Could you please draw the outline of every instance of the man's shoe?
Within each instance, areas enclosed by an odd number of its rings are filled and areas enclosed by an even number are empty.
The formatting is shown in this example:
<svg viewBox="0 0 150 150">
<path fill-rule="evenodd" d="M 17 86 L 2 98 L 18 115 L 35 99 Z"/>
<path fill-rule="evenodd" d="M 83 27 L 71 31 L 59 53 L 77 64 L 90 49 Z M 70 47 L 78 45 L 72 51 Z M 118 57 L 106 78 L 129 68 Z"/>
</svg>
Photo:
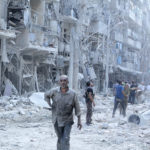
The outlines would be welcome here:
<svg viewBox="0 0 150 150">
<path fill-rule="evenodd" d="M 89 126 L 93 124 L 91 123 L 85 123 Z"/>
</svg>

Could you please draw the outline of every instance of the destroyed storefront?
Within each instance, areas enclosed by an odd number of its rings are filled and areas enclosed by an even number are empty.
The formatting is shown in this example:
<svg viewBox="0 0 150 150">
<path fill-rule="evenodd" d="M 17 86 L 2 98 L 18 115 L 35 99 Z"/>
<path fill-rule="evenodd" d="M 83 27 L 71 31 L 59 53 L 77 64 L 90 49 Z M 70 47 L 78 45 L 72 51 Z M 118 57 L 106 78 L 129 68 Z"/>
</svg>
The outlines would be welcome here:
<svg viewBox="0 0 150 150">
<path fill-rule="evenodd" d="M 113 84 L 116 83 L 117 80 L 122 80 L 120 81 L 131 83 L 133 81 L 135 81 L 137 84 L 141 82 L 142 77 L 142 73 L 134 70 L 130 70 L 120 66 L 119 66 L 115 68 L 114 69 L 113 73 L 110 73 L 109 76 L 109 87 L 112 88 Z"/>
</svg>

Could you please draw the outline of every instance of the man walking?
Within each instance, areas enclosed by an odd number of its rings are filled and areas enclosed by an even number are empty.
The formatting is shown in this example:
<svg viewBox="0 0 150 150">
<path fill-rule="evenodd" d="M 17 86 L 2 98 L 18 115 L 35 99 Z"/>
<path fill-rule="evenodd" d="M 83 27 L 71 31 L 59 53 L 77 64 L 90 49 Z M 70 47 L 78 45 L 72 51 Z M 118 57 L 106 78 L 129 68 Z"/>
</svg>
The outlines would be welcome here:
<svg viewBox="0 0 150 150">
<path fill-rule="evenodd" d="M 78 100 L 77 95 L 73 90 L 69 89 L 68 84 L 68 78 L 66 75 L 62 75 L 60 78 L 60 86 L 45 93 L 45 99 L 49 105 L 51 108 L 52 106 L 52 121 L 54 125 L 55 131 L 57 135 L 58 139 L 57 144 L 57 150 L 69 150 L 70 148 L 70 134 L 73 123 L 73 109 L 75 109 L 75 113 L 78 118 L 78 122 L 77 125 L 80 130 L 82 128 L 81 119 L 80 114 L 81 116 L 80 108 Z"/>
<path fill-rule="evenodd" d="M 124 96 L 123 93 L 124 87 L 123 89 L 122 82 L 120 81 L 117 82 L 119 83 L 116 87 L 116 91 L 114 105 L 112 118 L 113 117 L 115 116 L 115 112 L 119 103 L 120 103 L 121 107 L 122 107 L 123 115 L 124 117 L 126 115 L 125 112 Z"/>
<path fill-rule="evenodd" d="M 85 94 L 86 104 L 87 108 L 86 119 L 86 124 L 88 125 L 92 124 L 92 103 L 94 107 L 95 106 L 94 97 L 93 89 L 92 88 L 93 85 L 89 80 L 86 84 L 87 88 Z"/>
</svg>

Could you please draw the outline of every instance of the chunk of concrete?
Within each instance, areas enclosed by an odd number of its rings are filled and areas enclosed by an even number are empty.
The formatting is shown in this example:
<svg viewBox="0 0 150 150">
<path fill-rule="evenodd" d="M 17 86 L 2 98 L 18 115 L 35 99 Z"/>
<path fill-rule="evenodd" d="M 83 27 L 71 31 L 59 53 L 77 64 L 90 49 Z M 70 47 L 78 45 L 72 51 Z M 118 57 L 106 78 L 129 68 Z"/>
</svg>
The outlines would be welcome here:
<svg viewBox="0 0 150 150">
<path fill-rule="evenodd" d="M 139 125 L 140 123 L 140 117 L 138 115 L 134 114 L 133 114 L 129 116 L 128 121 L 128 122 L 133 123 Z"/>
</svg>

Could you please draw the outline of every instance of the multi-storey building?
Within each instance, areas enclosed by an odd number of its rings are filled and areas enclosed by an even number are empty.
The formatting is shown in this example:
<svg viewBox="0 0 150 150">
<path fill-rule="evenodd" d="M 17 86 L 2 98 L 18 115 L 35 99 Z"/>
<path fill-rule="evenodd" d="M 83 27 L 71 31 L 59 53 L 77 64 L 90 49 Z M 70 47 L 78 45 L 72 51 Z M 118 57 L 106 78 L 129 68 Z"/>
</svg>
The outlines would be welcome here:
<svg viewBox="0 0 150 150">
<path fill-rule="evenodd" d="M 90 25 L 88 26 L 89 30 L 90 41 L 88 41 L 89 46 L 87 52 L 89 57 L 92 62 L 87 59 L 88 65 L 93 66 L 96 74 L 96 82 L 100 87 L 97 89 L 103 89 L 107 86 L 108 78 L 110 87 L 118 78 L 125 81 L 130 81 L 134 80 L 138 82 L 142 79 L 143 66 L 145 69 L 145 73 L 148 68 L 148 62 L 145 63 L 146 59 L 149 59 L 149 56 L 147 54 L 149 47 L 148 41 L 146 42 L 144 38 L 148 38 L 149 32 L 148 25 L 149 21 L 148 0 L 147 2 L 140 0 L 136 1 L 132 0 L 131 1 L 121 0 L 111 0 L 103 1 L 105 0 L 98 1 L 94 0 L 90 3 L 85 3 L 84 7 L 87 7 L 86 13 L 88 14 Z M 106 81 L 103 83 L 104 79 Z"/>
<path fill-rule="evenodd" d="M 32 91 L 43 91 L 53 86 L 60 74 L 68 74 L 70 86 L 77 89 L 78 85 L 78 79 L 81 81 L 94 80 L 97 91 L 105 89 L 117 79 L 126 80 L 130 81 L 144 79 L 142 72 L 147 72 L 150 70 L 149 53 L 148 51 L 150 46 L 149 41 L 149 35 L 150 31 L 149 22 L 150 16 L 149 11 L 150 1 L 136 0 L 82 0 L 21 0 L 0 0 L 0 38 L 1 52 L 0 79 L 1 83 L 5 83 L 5 77 L 9 79 L 17 89 L 20 94 Z"/>
</svg>

